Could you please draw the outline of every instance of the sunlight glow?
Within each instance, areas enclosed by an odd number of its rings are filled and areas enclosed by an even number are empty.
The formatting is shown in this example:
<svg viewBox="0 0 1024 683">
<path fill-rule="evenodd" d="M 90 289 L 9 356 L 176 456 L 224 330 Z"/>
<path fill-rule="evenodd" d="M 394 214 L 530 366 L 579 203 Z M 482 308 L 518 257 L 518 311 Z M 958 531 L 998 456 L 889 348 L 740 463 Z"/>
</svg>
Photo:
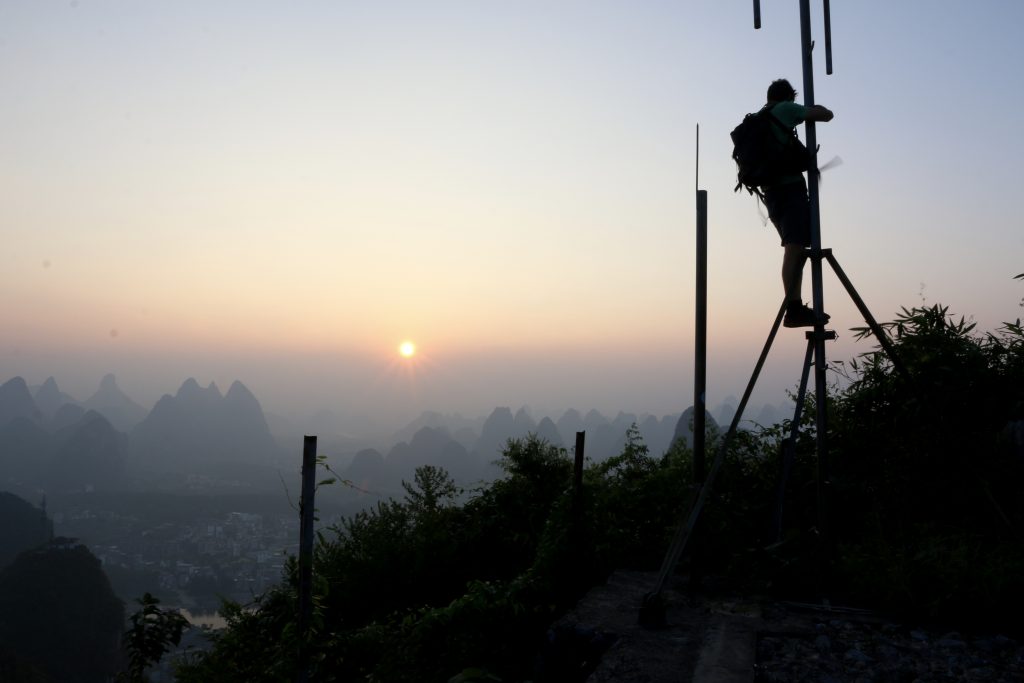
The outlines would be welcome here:
<svg viewBox="0 0 1024 683">
<path fill-rule="evenodd" d="M 415 355 L 416 351 L 416 347 L 414 343 L 410 341 L 404 341 L 398 346 L 399 353 L 402 357 L 406 358 L 410 358 Z"/>
</svg>

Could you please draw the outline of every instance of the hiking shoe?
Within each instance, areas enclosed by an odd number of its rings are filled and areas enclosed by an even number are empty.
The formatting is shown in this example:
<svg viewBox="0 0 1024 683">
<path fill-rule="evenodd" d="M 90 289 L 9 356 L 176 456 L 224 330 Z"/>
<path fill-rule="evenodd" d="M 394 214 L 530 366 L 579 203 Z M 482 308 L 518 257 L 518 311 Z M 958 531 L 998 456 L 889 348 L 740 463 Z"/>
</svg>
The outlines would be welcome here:
<svg viewBox="0 0 1024 683">
<path fill-rule="evenodd" d="M 812 327 L 816 324 L 817 319 L 812 309 L 805 304 L 796 305 L 792 305 L 788 307 L 784 318 L 783 325 L 788 328 L 808 327 Z M 831 318 L 828 314 L 823 314 L 823 324 L 827 324 Z"/>
</svg>

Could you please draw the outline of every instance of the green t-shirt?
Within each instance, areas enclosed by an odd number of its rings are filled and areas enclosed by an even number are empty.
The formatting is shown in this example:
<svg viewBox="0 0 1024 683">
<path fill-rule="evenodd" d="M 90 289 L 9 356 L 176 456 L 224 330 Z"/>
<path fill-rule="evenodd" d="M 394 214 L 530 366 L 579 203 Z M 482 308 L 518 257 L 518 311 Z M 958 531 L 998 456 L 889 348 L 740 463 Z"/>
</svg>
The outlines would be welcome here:
<svg viewBox="0 0 1024 683">
<path fill-rule="evenodd" d="M 770 111 L 785 127 L 792 129 L 806 120 L 808 108 L 795 102 L 785 101 L 773 106 Z M 782 176 L 778 181 L 770 186 L 775 186 L 804 181 L 802 174 Z M 773 125 L 773 131 L 780 143 L 785 144 L 790 134 Z"/>
</svg>

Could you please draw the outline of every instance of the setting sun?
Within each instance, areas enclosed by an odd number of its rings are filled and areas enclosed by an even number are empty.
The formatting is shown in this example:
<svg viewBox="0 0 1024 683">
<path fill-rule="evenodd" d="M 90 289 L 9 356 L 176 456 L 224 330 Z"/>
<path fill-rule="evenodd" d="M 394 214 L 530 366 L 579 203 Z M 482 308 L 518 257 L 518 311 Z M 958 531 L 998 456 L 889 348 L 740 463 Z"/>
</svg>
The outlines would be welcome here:
<svg viewBox="0 0 1024 683">
<path fill-rule="evenodd" d="M 416 352 L 416 347 L 414 343 L 410 341 L 404 341 L 398 346 L 399 353 L 402 357 L 407 358 L 411 358 Z"/>
</svg>

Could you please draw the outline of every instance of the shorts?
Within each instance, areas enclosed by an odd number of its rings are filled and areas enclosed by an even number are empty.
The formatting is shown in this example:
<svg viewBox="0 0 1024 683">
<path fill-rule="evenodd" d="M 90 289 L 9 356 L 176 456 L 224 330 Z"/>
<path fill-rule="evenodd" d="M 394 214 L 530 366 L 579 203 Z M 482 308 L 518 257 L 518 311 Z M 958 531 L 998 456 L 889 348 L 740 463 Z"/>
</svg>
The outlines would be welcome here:
<svg viewBox="0 0 1024 683">
<path fill-rule="evenodd" d="M 801 178 L 800 182 L 787 183 L 764 189 L 764 202 L 769 214 L 769 218 L 775 226 L 781 238 L 782 245 L 798 244 L 804 247 L 811 247 L 810 209 L 805 180 Z"/>
</svg>

